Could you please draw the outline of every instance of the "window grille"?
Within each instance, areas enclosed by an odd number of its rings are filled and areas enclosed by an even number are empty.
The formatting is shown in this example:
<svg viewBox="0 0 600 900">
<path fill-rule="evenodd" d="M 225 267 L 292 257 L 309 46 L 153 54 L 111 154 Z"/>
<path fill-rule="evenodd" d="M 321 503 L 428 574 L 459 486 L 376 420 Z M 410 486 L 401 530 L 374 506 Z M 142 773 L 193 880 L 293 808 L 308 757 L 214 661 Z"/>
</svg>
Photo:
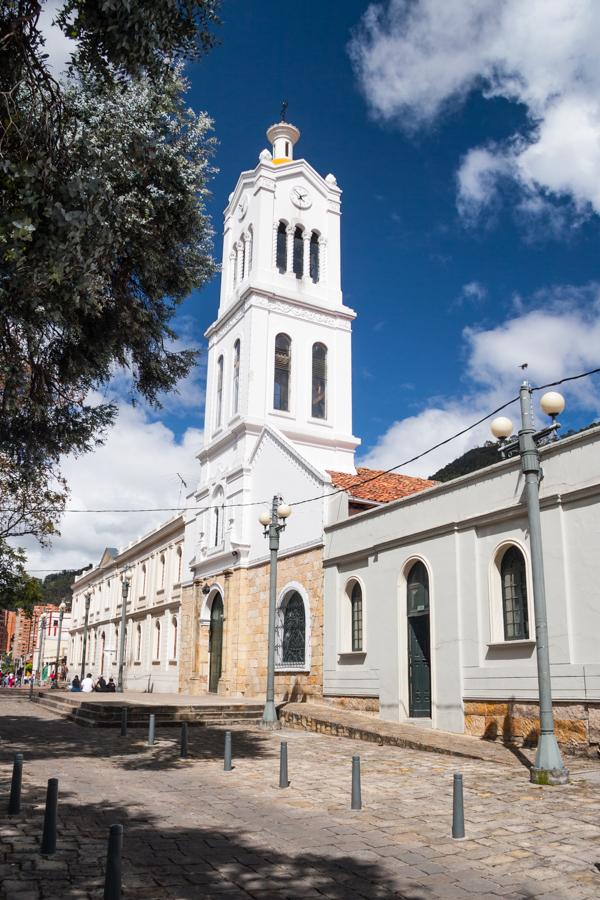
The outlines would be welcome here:
<svg viewBox="0 0 600 900">
<path fill-rule="evenodd" d="M 293 271 L 297 279 L 303 277 L 303 257 L 304 251 L 303 232 L 300 227 L 295 227 L 293 239 Z"/>
<path fill-rule="evenodd" d="M 327 349 L 325 345 L 321 343 L 314 343 L 312 350 L 312 414 L 313 418 L 326 419 L 326 391 L 327 369 Z"/>
<path fill-rule="evenodd" d="M 522 552 L 516 547 L 512 546 L 504 553 L 501 564 L 502 601 L 503 608 L 504 636 L 505 641 L 516 640 L 528 640 L 529 634 L 527 593 L 525 561 Z"/>
<path fill-rule="evenodd" d="M 276 256 L 276 267 L 281 274 L 285 273 L 287 269 L 287 240 L 286 225 L 282 220 L 279 224 L 277 231 Z"/>
<path fill-rule="evenodd" d="M 278 612 L 276 627 L 276 658 L 280 666 L 302 667 L 306 664 L 306 619 L 303 599 L 298 592 L 294 591 L 288 595 Z"/>
<path fill-rule="evenodd" d="M 280 334 L 276 336 L 275 345 L 274 389 L 274 399 L 273 403 L 276 410 L 289 411 L 289 397 L 291 362 L 291 340 L 286 334 Z"/>
<path fill-rule="evenodd" d="M 320 266 L 319 253 L 319 237 L 316 232 L 312 232 L 310 243 L 310 278 L 316 284 L 319 280 L 319 273 Z"/>
<path fill-rule="evenodd" d="M 359 583 L 355 582 L 352 589 L 351 598 L 352 638 L 352 642 L 351 646 L 353 652 L 359 652 L 363 650 L 363 604 L 361 587 Z"/>
</svg>

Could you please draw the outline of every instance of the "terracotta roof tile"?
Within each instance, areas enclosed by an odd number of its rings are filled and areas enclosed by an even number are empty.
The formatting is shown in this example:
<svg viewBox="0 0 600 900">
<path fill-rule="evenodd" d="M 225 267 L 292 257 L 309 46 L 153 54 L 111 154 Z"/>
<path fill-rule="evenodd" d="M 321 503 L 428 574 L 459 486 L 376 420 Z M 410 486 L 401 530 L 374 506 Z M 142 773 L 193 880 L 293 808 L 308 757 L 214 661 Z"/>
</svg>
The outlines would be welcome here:
<svg viewBox="0 0 600 900">
<path fill-rule="evenodd" d="M 412 494 L 433 486 L 437 484 L 435 481 L 393 473 L 386 473 L 380 470 L 358 467 L 355 475 L 334 471 L 328 471 L 334 485 L 345 490 L 352 497 L 359 499 L 381 503 L 386 503 Z"/>
</svg>

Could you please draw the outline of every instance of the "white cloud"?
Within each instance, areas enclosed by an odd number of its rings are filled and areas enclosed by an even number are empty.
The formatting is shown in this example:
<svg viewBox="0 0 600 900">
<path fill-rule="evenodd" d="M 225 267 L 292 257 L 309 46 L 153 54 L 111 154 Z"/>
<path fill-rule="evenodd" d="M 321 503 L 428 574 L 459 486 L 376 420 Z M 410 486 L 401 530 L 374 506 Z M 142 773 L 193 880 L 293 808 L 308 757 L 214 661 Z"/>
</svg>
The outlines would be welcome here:
<svg viewBox="0 0 600 900">
<path fill-rule="evenodd" d="M 399 464 L 469 425 L 517 394 L 521 376 L 520 365 L 528 363 L 526 377 L 536 386 L 600 366 L 600 286 L 592 284 L 583 288 L 564 286 L 536 294 L 531 308 L 490 329 L 465 328 L 464 335 L 466 350 L 466 389 L 461 399 L 434 400 L 417 414 L 395 422 L 360 463 L 374 468 L 388 468 Z M 490 439 L 488 422 L 447 445 L 400 470 L 408 474 L 427 476 L 468 449 Z M 587 378 L 560 388 L 567 398 L 569 408 L 593 420 L 600 416 L 600 380 Z M 516 424 L 518 412 L 515 406 L 509 413 Z"/>
<path fill-rule="evenodd" d="M 195 457 L 202 444 L 202 431 L 188 427 L 180 440 L 161 421 L 150 421 L 147 411 L 122 404 L 117 422 L 103 445 L 93 452 L 78 458 L 67 457 L 62 468 L 71 489 L 69 507 L 73 509 L 115 509 L 177 507 L 187 494 L 177 476 L 178 471 L 191 488 L 200 473 Z M 96 564 L 106 546 L 121 547 L 175 514 L 171 512 L 139 513 L 85 513 L 65 512 L 61 529 L 61 536 L 55 539 L 51 550 L 43 551 L 34 541 L 28 542 L 28 569 L 55 569 L 80 567 L 90 562 Z"/>
<path fill-rule="evenodd" d="M 487 290 L 484 285 L 477 281 L 471 281 L 464 284 L 455 305 L 462 306 L 465 304 L 480 305 L 487 297 Z"/>
<path fill-rule="evenodd" d="M 472 148 L 463 159 L 458 175 L 460 212 L 471 215 L 495 198 L 498 178 L 511 177 L 529 202 L 536 196 L 568 199 L 578 214 L 600 211 L 600 56 L 596 50 L 600 41 L 600 4 L 595 0 L 449 0 L 390 0 L 385 4 L 370 6 L 351 44 L 350 53 L 370 108 L 377 117 L 398 122 L 408 130 L 430 125 L 476 90 L 488 98 L 502 98 L 522 106 L 527 115 L 527 126 L 501 144 Z M 521 212 L 529 211 L 526 203 Z"/>
</svg>

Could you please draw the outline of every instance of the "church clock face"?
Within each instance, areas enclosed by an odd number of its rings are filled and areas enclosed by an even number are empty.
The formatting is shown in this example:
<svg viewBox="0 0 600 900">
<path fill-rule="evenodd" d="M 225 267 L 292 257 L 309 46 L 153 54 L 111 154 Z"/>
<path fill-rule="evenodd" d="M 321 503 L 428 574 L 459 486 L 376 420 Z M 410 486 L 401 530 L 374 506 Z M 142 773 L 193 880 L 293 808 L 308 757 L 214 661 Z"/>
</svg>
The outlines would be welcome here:
<svg viewBox="0 0 600 900">
<path fill-rule="evenodd" d="M 308 209 L 312 204 L 312 199 L 307 189 L 300 185 L 295 185 L 290 192 L 290 197 L 293 204 L 301 209 Z"/>
</svg>

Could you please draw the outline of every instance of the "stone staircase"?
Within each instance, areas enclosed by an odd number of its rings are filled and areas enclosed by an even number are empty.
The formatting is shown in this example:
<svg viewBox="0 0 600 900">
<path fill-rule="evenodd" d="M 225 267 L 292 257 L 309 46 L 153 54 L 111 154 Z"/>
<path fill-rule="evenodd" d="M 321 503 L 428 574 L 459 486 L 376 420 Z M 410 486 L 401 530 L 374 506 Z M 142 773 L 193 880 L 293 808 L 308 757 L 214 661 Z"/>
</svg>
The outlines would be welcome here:
<svg viewBox="0 0 600 900">
<path fill-rule="evenodd" d="M 155 714 L 157 727 L 177 726 L 184 721 L 196 726 L 207 726 L 233 724 L 254 723 L 261 720 L 264 706 L 258 703 L 227 701 L 220 703 L 202 704 L 201 700 L 197 703 L 186 705 L 171 705 L 158 702 L 138 704 L 128 695 L 122 702 L 114 701 L 104 703 L 98 700 L 88 701 L 81 699 L 81 694 L 74 697 L 60 691 L 39 690 L 34 692 L 33 700 L 51 712 L 73 721 L 79 725 L 90 727 L 120 727 L 122 706 L 127 707 L 128 727 L 142 727 L 147 728 L 150 714 Z"/>
</svg>

